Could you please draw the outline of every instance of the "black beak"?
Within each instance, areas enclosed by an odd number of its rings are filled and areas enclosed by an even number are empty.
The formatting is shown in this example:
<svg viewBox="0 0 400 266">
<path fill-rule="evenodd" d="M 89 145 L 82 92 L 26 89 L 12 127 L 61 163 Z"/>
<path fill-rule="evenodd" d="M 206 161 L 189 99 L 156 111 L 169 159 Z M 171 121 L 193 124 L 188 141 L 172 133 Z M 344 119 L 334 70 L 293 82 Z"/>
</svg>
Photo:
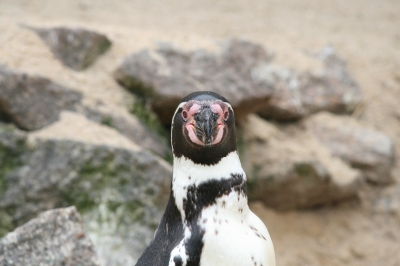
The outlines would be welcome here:
<svg viewBox="0 0 400 266">
<path fill-rule="evenodd" d="M 206 146 L 211 146 L 212 142 L 211 133 L 212 126 L 212 122 L 211 119 L 207 119 L 204 124 L 205 141 L 204 142 Z"/>
<path fill-rule="evenodd" d="M 201 141 L 207 146 L 211 146 L 213 141 L 213 130 L 215 127 L 217 123 L 218 115 L 213 112 L 212 111 L 208 106 L 205 106 L 199 113 L 195 115 L 196 127 L 196 134 Z"/>
</svg>

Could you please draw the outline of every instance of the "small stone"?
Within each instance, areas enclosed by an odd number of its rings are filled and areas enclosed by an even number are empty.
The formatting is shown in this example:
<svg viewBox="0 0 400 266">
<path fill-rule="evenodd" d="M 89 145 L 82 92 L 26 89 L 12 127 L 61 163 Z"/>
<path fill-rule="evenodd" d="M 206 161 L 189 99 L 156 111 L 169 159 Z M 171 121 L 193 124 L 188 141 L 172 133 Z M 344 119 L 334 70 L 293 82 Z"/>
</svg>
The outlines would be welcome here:
<svg viewBox="0 0 400 266">
<path fill-rule="evenodd" d="M 353 246 L 349 248 L 350 252 L 352 256 L 358 259 L 364 259 L 366 256 L 365 252 L 362 247 Z"/>
</svg>

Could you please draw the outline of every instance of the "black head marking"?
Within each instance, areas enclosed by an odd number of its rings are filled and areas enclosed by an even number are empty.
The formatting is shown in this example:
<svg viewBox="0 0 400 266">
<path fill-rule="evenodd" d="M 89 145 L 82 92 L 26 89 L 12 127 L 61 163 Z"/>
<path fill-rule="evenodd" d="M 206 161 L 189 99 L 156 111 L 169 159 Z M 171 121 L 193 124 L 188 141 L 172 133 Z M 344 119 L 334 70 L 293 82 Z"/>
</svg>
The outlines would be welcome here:
<svg viewBox="0 0 400 266">
<path fill-rule="evenodd" d="M 183 156 L 190 159 L 196 164 L 209 165 L 213 165 L 217 163 L 231 152 L 236 150 L 236 135 L 234 114 L 228 101 L 223 97 L 216 93 L 208 91 L 200 92 L 195 92 L 183 98 L 181 103 L 193 102 L 203 103 L 198 111 L 194 116 L 200 131 L 204 132 L 204 143 L 207 145 L 199 145 L 188 140 L 188 132 L 185 126 L 187 122 L 188 115 L 181 105 L 180 106 L 173 117 L 172 138 L 171 138 L 174 156 L 178 158 Z M 213 102 L 218 102 L 227 103 L 230 107 L 222 114 L 222 118 L 225 124 L 224 132 L 221 141 L 211 146 L 209 137 L 215 138 L 216 132 L 211 130 L 220 116 L 210 111 L 206 103 L 211 103 Z M 209 121 L 208 125 L 205 121 Z"/>
</svg>

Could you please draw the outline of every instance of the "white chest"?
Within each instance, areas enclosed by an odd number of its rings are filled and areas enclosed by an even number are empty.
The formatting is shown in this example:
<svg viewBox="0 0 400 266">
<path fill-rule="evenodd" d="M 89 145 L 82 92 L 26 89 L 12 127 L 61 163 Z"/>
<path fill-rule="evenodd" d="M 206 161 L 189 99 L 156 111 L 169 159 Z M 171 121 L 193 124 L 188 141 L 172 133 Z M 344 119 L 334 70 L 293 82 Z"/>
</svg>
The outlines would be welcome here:
<svg viewBox="0 0 400 266">
<path fill-rule="evenodd" d="M 237 202 L 237 193 L 234 192 L 219 199 L 217 204 L 203 210 L 200 223 L 205 232 L 203 238 L 204 244 L 201 259 L 201 265 L 214 266 L 220 265 L 243 266 L 252 266 L 256 265 L 271 266 L 275 266 L 274 249 L 269 234 L 264 224 L 249 209 L 247 203 L 247 199 L 241 199 Z M 235 201 L 239 204 L 235 206 L 229 206 L 223 207 L 224 202 Z"/>
<path fill-rule="evenodd" d="M 171 260 L 175 255 L 185 256 L 185 242 L 194 237 L 192 232 L 193 226 L 200 228 L 203 233 L 200 240 L 203 244 L 201 254 L 200 266 L 229 265 L 236 266 L 256 265 L 271 266 L 275 265 L 274 249 L 268 232 L 261 220 L 250 211 L 247 202 L 247 196 L 239 189 L 240 185 L 230 189 L 218 188 L 224 191 L 204 205 L 195 206 L 193 212 L 199 213 L 190 225 L 187 221 L 189 215 L 188 210 L 188 205 L 191 200 L 198 200 L 189 197 L 202 197 L 201 188 L 206 184 L 231 178 L 235 175 L 240 176 L 245 183 L 246 177 L 241 165 L 237 152 L 232 152 L 215 166 L 209 166 L 196 165 L 192 161 L 182 158 L 174 160 L 173 191 L 177 206 L 181 214 L 185 229 L 185 236 L 180 245 L 172 252 L 170 265 L 174 265 Z M 193 187 L 200 190 L 192 193 Z M 183 258 L 184 266 L 187 258 Z"/>
<path fill-rule="evenodd" d="M 180 212 L 183 214 L 183 202 L 186 198 L 187 194 L 187 189 L 191 186 L 197 186 L 211 180 L 219 180 L 223 178 L 230 178 L 232 174 L 241 174 L 245 180 L 246 176 L 243 170 L 238 156 L 236 152 L 231 152 L 217 164 L 212 166 L 205 166 L 196 164 L 189 160 L 183 157 L 174 159 L 173 174 L 173 182 L 172 186 L 177 206 Z M 184 217 L 182 217 L 183 221 Z"/>
</svg>

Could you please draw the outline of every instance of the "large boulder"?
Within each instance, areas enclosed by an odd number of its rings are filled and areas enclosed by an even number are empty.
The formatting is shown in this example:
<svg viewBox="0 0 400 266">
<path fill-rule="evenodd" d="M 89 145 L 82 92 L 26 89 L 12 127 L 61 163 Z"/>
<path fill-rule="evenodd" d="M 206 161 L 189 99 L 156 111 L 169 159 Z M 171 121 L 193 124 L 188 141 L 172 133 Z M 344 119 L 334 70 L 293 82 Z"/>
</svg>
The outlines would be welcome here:
<svg viewBox="0 0 400 266">
<path fill-rule="evenodd" d="M 382 184 L 390 183 L 394 179 L 391 175 L 391 170 L 394 164 L 394 145 L 390 138 L 385 134 L 376 130 L 365 127 L 360 124 L 352 117 L 338 116 L 325 112 L 314 115 L 307 120 L 307 126 L 324 146 L 329 149 L 332 154 L 339 157 L 350 164 L 354 167 L 360 169 L 363 173 L 367 180 L 375 183 Z"/>
<path fill-rule="evenodd" d="M 298 128 L 284 132 L 279 131 L 274 125 L 254 115 L 250 115 L 242 128 L 243 138 L 243 147 L 241 155 L 244 168 L 248 176 L 249 192 L 250 199 L 260 200 L 269 206 L 279 210 L 285 210 L 297 208 L 306 208 L 336 202 L 355 197 L 359 188 L 360 180 L 360 173 L 352 169 L 339 159 L 331 156 L 329 151 L 311 134 Z"/>
<path fill-rule="evenodd" d="M 107 51 L 110 47 L 112 43 L 105 35 L 92 31 L 80 28 L 67 28 L 63 27 L 47 28 L 38 28 L 26 27 L 33 30 L 34 30 L 51 50 L 54 55 L 66 66 L 74 70 L 79 71 L 85 69 L 94 63 L 98 57 Z"/>
<path fill-rule="evenodd" d="M 151 128 L 145 123 L 150 121 L 143 121 L 136 116 L 128 112 L 125 108 L 115 107 L 104 104 L 98 104 L 94 105 L 83 104 L 77 108 L 78 112 L 83 114 L 89 119 L 98 123 L 114 128 L 127 138 L 145 148 L 165 158 L 171 153 L 166 136 L 161 134 L 165 131 L 157 132 L 152 128 Z M 144 112 L 147 110 L 142 110 L 140 111 Z"/>
<path fill-rule="evenodd" d="M 146 50 L 128 56 L 113 74 L 117 81 L 132 92 L 143 95 L 150 99 L 151 107 L 157 114 L 163 124 L 170 124 L 175 109 L 182 98 L 192 92 L 209 90 L 221 94 L 229 100 L 235 111 L 235 115 L 238 120 L 247 114 L 261 108 L 267 103 L 273 92 L 272 88 L 261 78 L 263 69 L 262 65 L 269 63 L 270 57 L 261 46 L 249 42 L 238 40 L 230 40 L 219 55 L 201 50 L 187 52 L 165 45 L 154 51 Z"/>
<path fill-rule="evenodd" d="M 133 265 L 152 237 L 168 198 L 172 172 L 170 165 L 134 144 L 129 145 L 126 138 L 118 143 L 114 143 L 118 132 L 108 127 L 103 126 L 104 132 L 97 131 L 92 141 L 87 141 L 79 136 L 74 139 L 65 132 L 60 131 L 60 135 L 41 132 L 29 135 L 28 141 L 24 141 L 24 133 L 2 130 L 0 127 L 0 144 L 9 142 L 8 137 L 16 133 L 14 144 L 0 145 L 0 157 L 10 157 L 14 154 L 13 160 L 9 165 L 8 160 L 0 162 L 0 169 L 6 169 L 1 176 L 2 191 L 0 195 L 0 213 L 6 214 L 7 217 L 0 216 L 0 220 L 9 227 L 15 227 L 31 219 L 44 210 L 75 205 L 81 213 L 88 233 L 99 252 L 100 260 L 104 265 Z M 68 133 L 78 135 L 74 130 Z M 91 126 L 85 130 L 93 130 Z M 87 135 L 86 131 L 81 135 Z"/>
<path fill-rule="evenodd" d="M 290 70 L 282 66 L 268 65 L 264 65 L 261 78 L 274 89 L 273 95 L 265 107 L 259 110 L 258 114 L 264 118 L 282 121 L 295 120 L 316 112 L 323 111 L 329 111 L 335 113 L 351 113 L 362 100 L 362 92 L 347 70 L 345 61 L 338 56 L 332 47 L 325 47 L 315 58 L 322 63 L 323 68 L 320 70 L 301 72 Z"/>
<path fill-rule="evenodd" d="M 14 265 L 35 266 L 39 265 L 44 266 L 99 266 L 100 264 L 96 253 L 92 243 L 85 231 L 82 224 L 82 219 L 75 207 L 70 207 L 63 209 L 50 210 L 41 214 L 36 218 L 17 228 L 0 239 L 0 265 Z"/>
<path fill-rule="evenodd" d="M 22 165 L 21 161 L 21 157 L 26 148 L 25 144 L 27 137 L 25 133 L 21 132 L 11 125 L 0 123 L 0 199 L 7 189 L 6 176 L 15 169 Z M 12 215 L 4 210 L 0 204 L 0 236 L 14 229 L 15 225 L 13 222 Z"/>
<path fill-rule="evenodd" d="M 363 95 L 358 85 L 351 76 L 347 70 L 345 61 L 338 56 L 333 48 L 328 46 L 323 49 L 316 57 L 323 63 L 324 67 L 323 71 L 311 71 L 303 73 L 299 76 L 299 86 L 301 94 L 301 98 L 302 104 L 307 114 L 314 113 L 320 111 L 329 111 L 335 113 L 351 113 L 362 101 Z"/>
<path fill-rule="evenodd" d="M 32 76 L 22 73 L 10 70 L 0 66 L 0 116 L 4 119 L 12 122 L 20 128 L 26 130 L 36 130 L 52 123 L 58 119 L 59 115 L 62 110 L 72 110 L 80 103 L 82 96 L 79 92 L 69 89 L 57 84 L 46 78 L 37 76 Z"/>
<path fill-rule="evenodd" d="M 277 120 L 280 121 L 285 121 L 296 120 L 302 117 L 305 113 L 302 103 L 302 99 L 300 89 L 299 74 L 294 71 L 284 68 L 286 67 L 271 65 L 264 65 L 261 78 L 273 88 L 274 88 L 274 92 L 270 100 L 263 108 L 258 111 L 258 114 L 264 118 Z"/>
<path fill-rule="evenodd" d="M 131 114 L 124 108 L 111 106 L 103 103 L 94 103 L 89 100 L 82 100 L 83 96 L 80 92 L 66 88 L 46 78 L 37 76 L 33 76 L 10 70 L 4 67 L 0 67 L 0 120 L 12 122 L 20 128 L 28 131 L 37 130 L 49 125 L 59 120 L 61 112 L 66 110 L 81 113 L 90 119 L 100 124 L 107 125 L 114 128 L 134 142 L 139 143 L 143 147 L 165 157 L 169 151 L 167 143 L 164 139 L 153 132 L 142 122 L 135 116 Z M 71 127 L 76 126 L 71 123 Z"/>
</svg>

